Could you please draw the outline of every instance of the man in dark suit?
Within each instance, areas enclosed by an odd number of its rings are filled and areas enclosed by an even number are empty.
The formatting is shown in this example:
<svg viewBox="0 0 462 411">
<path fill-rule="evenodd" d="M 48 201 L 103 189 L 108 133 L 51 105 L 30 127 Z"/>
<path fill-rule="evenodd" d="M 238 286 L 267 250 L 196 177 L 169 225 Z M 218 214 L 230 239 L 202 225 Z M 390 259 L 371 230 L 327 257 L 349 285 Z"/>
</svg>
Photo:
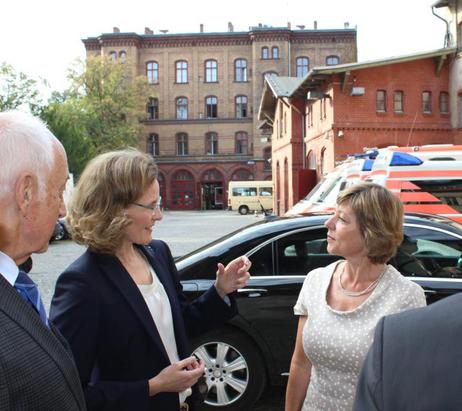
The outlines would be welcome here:
<svg viewBox="0 0 462 411">
<path fill-rule="evenodd" d="M 354 411 L 379 410 L 383 411 L 408 410 L 430 411 L 439 410 L 462 410 L 462 357 L 461 353 L 462 329 L 462 294 L 458 294 L 424 308 L 412 310 L 382 318 L 376 328 L 374 342 L 365 360 L 357 389 Z"/>
<path fill-rule="evenodd" d="M 26 273 L 17 268 L 34 253 L 46 251 L 53 228 L 58 218 L 66 213 L 62 197 L 68 177 L 67 162 L 64 148 L 41 121 L 31 116 L 17 112 L 0 113 L 0 347 L 0 410 L 57 411 L 72 411 L 85 410 L 84 398 L 72 355 L 64 339 L 48 320 L 37 287 Z"/>
</svg>

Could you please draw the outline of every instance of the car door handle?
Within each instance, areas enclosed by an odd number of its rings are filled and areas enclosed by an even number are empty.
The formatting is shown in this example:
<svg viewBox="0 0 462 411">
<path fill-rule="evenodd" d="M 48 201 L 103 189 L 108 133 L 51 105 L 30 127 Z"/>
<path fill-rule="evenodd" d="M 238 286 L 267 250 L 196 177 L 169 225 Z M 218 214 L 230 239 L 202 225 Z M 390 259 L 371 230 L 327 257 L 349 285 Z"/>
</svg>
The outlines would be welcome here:
<svg viewBox="0 0 462 411">
<path fill-rule="evenodd" d="M 259 297 L 268 292 L 267 289 L 257 288 L 245 288 L 241 289 L 237 289 L 238 293 L 242 294 L 246 294 L 249 298 Z"/>
</svg>

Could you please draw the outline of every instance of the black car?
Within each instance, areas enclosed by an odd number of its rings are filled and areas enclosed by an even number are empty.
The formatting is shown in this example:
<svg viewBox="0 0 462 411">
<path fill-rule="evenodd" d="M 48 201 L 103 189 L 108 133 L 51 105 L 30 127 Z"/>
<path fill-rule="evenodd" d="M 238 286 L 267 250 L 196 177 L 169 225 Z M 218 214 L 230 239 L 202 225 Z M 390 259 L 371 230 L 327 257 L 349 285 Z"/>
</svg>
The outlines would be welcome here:
<svg viewBox="0 0 462 411">
<path fill-rule="evenodd" d="M 59 218 L 56 223 L 53 231 L 52 236 L 50 239 L 50 243 L 52 241 L 58 241 L 70 238 L 70 235 L 67 229 L 65 221 L 65 218 Z"/>
<path fill-rule="evenodd" d="M 257 223 L 235 232 L 178 259 L 176 263 L 180 274 L 185 293 L 193 299 L 213 284 L 218 261 L 225 263 L 244 253 L 252 260 L 251 277 L 246 287 L 236 292 L 239 314 L 222 328 L 213 331 L 193 341 L 194 353 L 205 361 L 208 390 L 204 410 L 226 411 L 249 410 L 261 394 L 266 384 L 275 385 L 285 384 L 294 346 L 298 319 L 293 313 L 293 308 L 306 275 L 309 271 L 321 266 L 325 266 L 340 258 L 327 253 L 326 230 L 324 223 L 328 217 L 324 215 L 283 218 Z M 397 254 L 390 262 L 404 275 L 408 276 L 424 288 L 429 304 L 462 290 L 462 226 L 446 218 L 424 215 L 410 214 L 405 217 L 405 238 Z"/>
</svg>

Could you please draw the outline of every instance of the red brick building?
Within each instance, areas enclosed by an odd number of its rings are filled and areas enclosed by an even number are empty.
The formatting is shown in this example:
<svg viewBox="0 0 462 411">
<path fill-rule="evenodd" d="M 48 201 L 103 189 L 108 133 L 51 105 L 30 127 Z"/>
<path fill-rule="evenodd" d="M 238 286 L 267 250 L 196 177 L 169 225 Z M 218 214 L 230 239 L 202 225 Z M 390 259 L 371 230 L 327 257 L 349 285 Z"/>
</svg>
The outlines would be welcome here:
<svg viewBox="0 0 462 411">
<path fill-rule="evenodd" d="M 365 147 L 384 147 L 390 145 L 412 145 L 454 143 L 458 131 L 451 126 L 450 111 L 449 75 L 455 49 L 449 48 L 435 51 L 361 63 L 343 64 L 331 67 L 315 67 L 303 78 L 296 82 L 292 79 L 271 76 L 267 78 L 258 116 L 273 126 L 272 143 L 272 167 L 275 190 L 275 210 L 281 215 L 307 193 L 313 184 L 309 179 L 316 175 L 316 179 L 333 169 L 338 162 L 345 159 L 348 154 L 362 152 Z"/>
</svg>

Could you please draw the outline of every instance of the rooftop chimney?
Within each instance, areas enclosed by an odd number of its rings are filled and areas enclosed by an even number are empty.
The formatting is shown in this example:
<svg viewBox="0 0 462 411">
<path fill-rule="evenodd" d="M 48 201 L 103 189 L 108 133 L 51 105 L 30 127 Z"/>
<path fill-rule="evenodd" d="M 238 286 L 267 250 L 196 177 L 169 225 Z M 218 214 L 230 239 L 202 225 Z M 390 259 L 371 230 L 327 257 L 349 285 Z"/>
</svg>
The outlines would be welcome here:
<svg viewBox="0 0 462 411">
<path fill-rule="evenodd" d="M 318 27 L 317 21 L 315 19 L 314 24 L 314 29 L 316 30 Z"/>
<path fill-rule="evenodd" d="M 234 28 L 232 22 L 228 22 L 228 32 L 234 32 Z"/>
<path fill-rule="evenodd" d="M 114 26 L 113 29 L 113 33 L 120 33 L 120 29 L 118 27 Z"/>
<path fill-rule="evenodd" d="M 291 30 L 291 24 L 289 21 L 287 24 L 288 29 Z"/>
<path fill-rule="evenodd" d="M 345 22 L 344 24 L 344 28 L 347 29 L 349 28 L 349 22 Z"/>
<path fill-rule="evenodd" d="M 204 31 L 204 24 L 200 24 L 200 33 L 203 33 Z"/>
<path fill-rule="evenodd" d="M 258 28 L 262 28 L 262 23 L 258 23 Z"/>
<path fill-rule="evenodd" d="M 146 34 L 144 35 L 152 35 L 154 34 L 153 29 L 152 31 L 149 27 L 145 27 L 144 33 Z"/>
</svg>

